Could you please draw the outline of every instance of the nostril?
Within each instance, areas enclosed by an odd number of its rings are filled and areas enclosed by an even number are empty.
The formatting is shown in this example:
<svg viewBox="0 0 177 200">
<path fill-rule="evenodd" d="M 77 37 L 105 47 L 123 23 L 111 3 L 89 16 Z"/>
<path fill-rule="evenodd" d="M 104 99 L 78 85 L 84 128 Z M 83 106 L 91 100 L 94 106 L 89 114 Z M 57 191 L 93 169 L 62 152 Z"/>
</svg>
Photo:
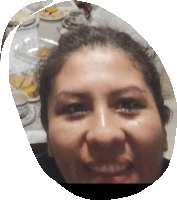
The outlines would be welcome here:
<svg viewBox="0 0 177 200">
<path fill-rule="evenodd" d="M 88 131 L 86 137 L 87 142 L 91 144 L 92 143 L 96 143 L 102 146 L 106 146 L 104 147 L 110 146 L 114 144 L 119 144 L 124 143 L 126 139 L 126 135 L 124 131 L 113 126 L 109 126 L 111 127 L 99 128 L 94 128 Z"/>
<path fill-rule="evenodd" d="M 89 155 L 95 158 L 99 158 L 99 160 L 114 160 L 118 155 L 122 155 L 125 151 L 125 143 L 120 144 L 114 143 L 105 145 L 105 144 L 96 143 L 92 144 L 94 143 L 90 144 L 92 145 L 88 145 L 88 149 Z"/>
<path fill-rule="evenodd" d="M 94 146 L 99 147 L 103 149 L 103 151 L 107 149 L 112 149 L 112 148 L 116 149 L 120 147 L 120 146 L 125 144 L 126 141 L 124 132 L 120 131 L 119 133 L 117 132 L 103 132 L 105 133 L 99 132 L 91 131 L 87 133 L 86 137 L 86 141 L 89 146 Z"/>
</svg>

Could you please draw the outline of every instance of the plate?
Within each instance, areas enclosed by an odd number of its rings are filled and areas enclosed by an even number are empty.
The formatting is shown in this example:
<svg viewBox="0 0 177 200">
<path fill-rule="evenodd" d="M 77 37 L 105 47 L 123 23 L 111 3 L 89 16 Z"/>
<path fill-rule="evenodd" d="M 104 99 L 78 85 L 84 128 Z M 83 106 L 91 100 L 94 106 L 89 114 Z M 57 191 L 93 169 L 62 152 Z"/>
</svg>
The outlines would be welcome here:
<svg viewBox="0 0 177 200">
<path fill-rule="evenodd" d="M 20 27 L 16 30 L 26 30 L 34 27 L 38 25 L 40 21 L 40 18 L 38 14 L 35 14 L 35 20 L 34 21 L 30 23 L 25 23 L 23 26 L 23 24 L 19 26 Z"/>
<path fill-rule="evenodd" d="M 31 10 L 25 7 L 21 9 L 11 18 L 11 19 L 9 23 L 11 24 L 18 25 L 22 22 L 23 24 L 27 24 L 31 22 L 32 20 L 33 22 L 35 18 L 34 14 L 33 16 Z"/>
<path fill-rule="evenodd" d="M 32 121 L 33 123 L 36 118 L 36 111 L 34 106 L 30 104 L 29 105 L 29 109 L 28 113 L 25 117 L 21 119 L 23 127 L 24 126 L 26 126 L 32 123 Z"/>
<path fill-rule="evenodd" d="M 31 10 L 26 7 L 25 7 L 21 9 L 11 18 L 11 19 L 9 23 L 9 26 L 12 26 L 12 28 L 15 26 L 19 25 L 18 31 L 19 30 L 23 30 L 25 28 L 30 26 L 31 28 L 31 25 L 35 23 L 36 26 L 38 22 L 39 24 L 39 15 L 37 14 L 33 14 Z"/>
<path fill-rule="evenodd" d="M 36 102 L 40 100 L 40 96 L 38 95 L 37 97 L 30 99 L 28 99 L 28 102 L 31 103 Z"/>
<path fill-rule="evenodd" d="M 50 16 L 46 18 L 41 16 L 39 13 L 39 17 L 44 20 L 47 20 L 47 21 L 56 21 L 56 20 L 59 20 L 65 18 L 66 14 L 64 11 L 60 11 L 61 12 L 63 13 L 63 16 L 62 17 L 58 17 L 58 18 L 51 18 Z M 59 11 L 59 10 L 58 10 Z"/>
<path fill-rule="evenodd" d="M 37 51 L 42 47 L 49 47 L 51 48 L 58 45 L 58 42 L 56 42 L 52 40 L 44 38 L 40 38 L 36 37 L 38 38 L 27 38 L 23 41 L 16 43 L 14 50 L 14 56 L 22 61 L 26 62 L 33 65 L 34 67 L 41 59 L 42 58 L 37 56 Z"/>
<path fill-rule="evenodd" d="M 27 26 L 35 22 L 36 18 L 35 15 L 32 15 L 30 19 L 29 17 L 29 20 L 25 21 L 20 24 L 20 26 Z"/>
<path fill-rule="evenodd" d="M 32 103 L 40 101 L 40 96 L 38 95 L 37 97 L 33 98 L 28 98 L 28 102 L 31 103 Z M 20 90 L 21 92 L 21 90 L 14 87 L 10 84 L 11 91 L 15 91 Z"/>
</svg>

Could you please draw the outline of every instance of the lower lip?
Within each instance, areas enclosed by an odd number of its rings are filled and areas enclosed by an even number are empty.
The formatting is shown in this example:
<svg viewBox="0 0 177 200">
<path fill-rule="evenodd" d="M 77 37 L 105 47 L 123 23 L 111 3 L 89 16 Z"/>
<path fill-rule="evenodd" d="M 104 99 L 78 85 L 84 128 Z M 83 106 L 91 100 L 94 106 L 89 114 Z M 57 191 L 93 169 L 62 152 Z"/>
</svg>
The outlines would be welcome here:
<svg viewBox="0 0 177 200">
<path fill-rule="evenodd" d="M 111 173 L 101 173 L 90 171 L 92 175 L 92 180 L 94 180 L 94 182 L 99 183 L 112 183 L 117 184 L 115 183 L 119 184 L 128 183 L 130 178 L 130 175 L 132 170 L 132 166 L 128 168 L 128 169 L 121 173 L 109 174 Z"/>
</svg>

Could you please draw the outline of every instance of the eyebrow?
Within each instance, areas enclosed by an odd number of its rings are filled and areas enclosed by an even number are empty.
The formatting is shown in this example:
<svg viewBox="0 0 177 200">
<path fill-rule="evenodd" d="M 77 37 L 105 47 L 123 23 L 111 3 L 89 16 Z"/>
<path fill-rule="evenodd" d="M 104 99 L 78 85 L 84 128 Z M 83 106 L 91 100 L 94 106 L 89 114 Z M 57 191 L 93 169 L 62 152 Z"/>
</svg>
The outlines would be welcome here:
<svg viewBox="0 0 177 200">
<path fill-rule="evenodd" d="M 116 90 L 111 92 L 110 94 L 112 97 L 119 96 L 130 93 L 132 92 L 132 93 L 136 92 L 137 94 L 137 92 L 144 95 L 144 94 L 147 92 L 143 90 L 136 86 L 129 86 L 119 89 Z"/>
<path fill-rule="evenodd" d="M 71 98 L 84 99 L 88 97 L 89 96 L 91 96 L 89 92 L 76 91 L 70 90 L 65 90 L 55 95 L 54 98 L 58 99 L 67 98 Z M 120 89 L 116 89 L 116 90 L 110 92 L 109 95 L 112 97 L 116 97 L 127 94 L 128 93 L 133 92 L 131 93 L 135 92 L 137 93 L 137 92 L 141 94 L 145 94 L 147 92 L 143 90 L 136 86 L 127 86 L 125 87 Z"/>
<path fill-rule="evenodd" d="M 80 99 L 84 99 L 90 94 L 83 92 L 72 91 L 66 90 L 65 92 L 65 90 L 61 92 L 54 96 L 54 98 L 58 99 L 67 98 L 75 98 Z"/>
</svg>

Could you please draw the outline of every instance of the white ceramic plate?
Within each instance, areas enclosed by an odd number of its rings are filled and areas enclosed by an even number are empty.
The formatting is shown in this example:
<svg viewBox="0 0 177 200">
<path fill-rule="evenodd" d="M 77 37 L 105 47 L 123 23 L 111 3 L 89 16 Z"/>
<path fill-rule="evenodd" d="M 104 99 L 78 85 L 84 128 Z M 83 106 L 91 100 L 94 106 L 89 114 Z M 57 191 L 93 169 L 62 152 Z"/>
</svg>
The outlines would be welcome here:
<svg viewBox="0 0 177 200">
<path fill-rule="evenodd" d="M 31 17 L 31 19 L 27 21 L 22 23 L 20 26 L 27 26 L 34 23 L 36 19 L 35 14 L 32 19 Z"/>
<path fill-rule="evenodd" d="M 62 19 L 66 16 L 66 13 L 63 11 L 59 11 L 63 13 L 63 17 L 55 18 L 55 19 L 50 17 L 50 16 L 46 18 L 41 16 L 39 13 L 39 16 L 40 18 L 44 20 L 50 21 L 54 21 Z"/>
<path fill-rule="evenodd" d="M 38 25 L 40 20 L 39 14 L 35 14 L 36 17 L 35 20 L 31 23 L 23 25 L 20 25 L 18 29 L 17 30 L 17 31 L 20 30 L 18 31 L 22 30 L 26 30 L 34 27 Z"/>
</svg>

